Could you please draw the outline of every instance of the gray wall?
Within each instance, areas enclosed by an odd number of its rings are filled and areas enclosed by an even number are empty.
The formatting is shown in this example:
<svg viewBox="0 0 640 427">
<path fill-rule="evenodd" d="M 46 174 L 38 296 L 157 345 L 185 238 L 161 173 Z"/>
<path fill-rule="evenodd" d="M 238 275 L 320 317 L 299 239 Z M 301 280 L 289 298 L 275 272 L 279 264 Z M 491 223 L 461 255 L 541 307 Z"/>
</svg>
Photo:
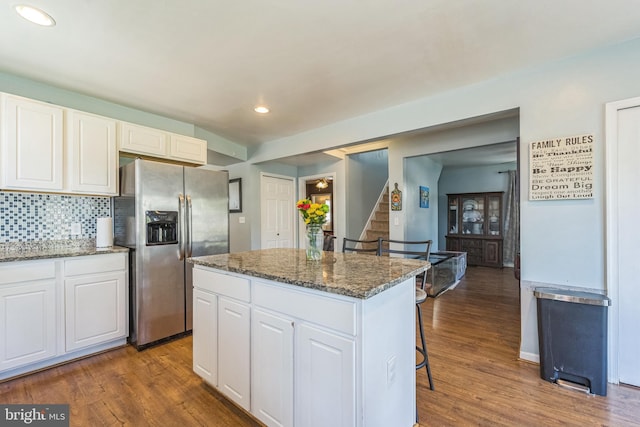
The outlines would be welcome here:
<svg viewBox="0 0 640 427">
<path fill-rule="evenodd" d="M 346 203 L 346 237 L 355 239 L 359 238 L 388 178 L 388 154 L 386 149 L 349 155 L 346 161 L 346 172 L 347 176 L 346 187 L 347 198 Z"/>
<path fill-rule="evenodd" d="M 266 173 L 294 178 L 294 185 L 298 174 L 296 166 L 287 165 L 275 162 L 268 162 L 258 165 L 253 165 L 246 163 L 232 165 L 227 168 L 230 179 L 242 178 L 242 213 L 231 213 L 229 217 L 230 227 L 230 252 L 236 252 L 257 249 L 261 247 L 261 233 L 260 180 L 261 173 Z M 239 222 L 244 217 L 244 223 Z"/>
<path fill-rule="evenodd" d="M 438 228 L 438 213 L 439 195 L 438 183 L 442 168 L 442 165 L 425 156 L 419 156 L 405 159 L 405 174 L 403 196 L 403 208 L 405 212 L 404 240 L 433 240 L 431 251 L 435 252 L 439 249 L 437 236 Z M 429 187 L 429 208 L 420 208 L 419 186 Z M 390 229 L 396 226 L 391 222 Z"/>
<path fill-rule="evenodd" d="M 521 182 L 521 356 L 534 361 L 538 356 L 536 304 L 532 289 L 538 286 L 567 286 L 606 291 L 605 222 L 605 143 L 605 103 L 638 96 L 640 92 L 640 38 L 626 42 L 594 50 L 471 85 L 457 88 L 387 109 L 378 111 L 268 143 L 253 153 L 252 161 L 288 156 L 311 150 L 323 150 L 415 130 L 440 126 L 518 108 L 520 116 L 519 121 Z M 594 198 L 585 200 L 529 201 L 529 143 L 543 139 L 584 134 L 594 134 Z M 405 157 L 471 147 L 462 142 L 449 145 L 422 147 L 389 147 L 389 182 L 403 182 Z M 495 139 L 480 144 L 486 145 L 511 139 Z M 403 215 L 397 217 L 403 223 Z"/>
<path fill-rule="evenodd" d="M 229 179 L 241 178 L 241 197 L 242 213 L 229 213 L 229 250 L 231 253 L 251 250 L 251 226 L 257 219 L 259 222 L 259 212 L 254 212 L 258 204 L 255 200 L 256 194 L 255 187 L 259 187 L 259 181 L 253 178 L 251 172 L 251 166 L 247 163 L 237 164 L 226 168 L 229 172 Z"/>
</svg>

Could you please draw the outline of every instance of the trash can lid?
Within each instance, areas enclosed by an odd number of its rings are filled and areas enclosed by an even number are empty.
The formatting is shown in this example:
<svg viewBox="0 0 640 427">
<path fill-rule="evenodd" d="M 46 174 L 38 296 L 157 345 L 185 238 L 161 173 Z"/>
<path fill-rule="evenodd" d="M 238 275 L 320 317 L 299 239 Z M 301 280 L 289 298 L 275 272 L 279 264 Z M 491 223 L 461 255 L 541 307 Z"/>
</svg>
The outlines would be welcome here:
<svg viewBox="0 0 640 427">
<path fill-rule="evenodd" d="M 586 304 L 591 305 L 608 306 L 611 304 L 611 300 L 607 296 L 597 293 L 550 288 L 535 288 L 534 295 L 538 298 L 556 300 L 565 302 Z"/>
</svg>

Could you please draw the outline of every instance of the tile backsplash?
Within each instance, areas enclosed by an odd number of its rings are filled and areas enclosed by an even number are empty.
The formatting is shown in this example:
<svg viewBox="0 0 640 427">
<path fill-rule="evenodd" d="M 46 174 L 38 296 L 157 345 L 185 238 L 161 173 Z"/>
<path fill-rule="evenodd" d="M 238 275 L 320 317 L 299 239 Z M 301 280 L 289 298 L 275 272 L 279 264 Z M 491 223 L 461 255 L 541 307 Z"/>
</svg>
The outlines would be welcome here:
<svg viewBox="0 0 640 427">
<path fill-rule="evenodd" d="M 0 191 L 0 243 L 13 242 L 22 242 L 46 240 L 59 240 L 71 238 L 71 223 L 81 223 L 81 235 L 75 238 L 96 238 L 96 218 L 111 216 L 110 198 L 93 196 L 71 196 L 65 195 L 7 192 Z"/>
</svg>

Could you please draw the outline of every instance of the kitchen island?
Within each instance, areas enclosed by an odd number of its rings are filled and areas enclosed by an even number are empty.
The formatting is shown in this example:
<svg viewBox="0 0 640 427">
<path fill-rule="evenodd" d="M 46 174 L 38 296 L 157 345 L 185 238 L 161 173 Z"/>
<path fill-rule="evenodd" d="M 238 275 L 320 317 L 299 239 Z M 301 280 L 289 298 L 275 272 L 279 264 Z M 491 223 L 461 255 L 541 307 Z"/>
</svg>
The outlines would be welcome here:
<svg viewBox="0 0 640 427">
<path fill-rule="evenodd" d="M 320 261 L 307 261 L 303 249 L 268 249 L 264 250 L 190 258 L 194 268 L 194 291 L 193 358 L 194 372 L 230 399 L 267 425 L 298 426 L 412 426 L 415 421 L 415 276 L 429 268 L 429 263 L 423 261 L 355 254 L 324 252 Z"/>
</svg>

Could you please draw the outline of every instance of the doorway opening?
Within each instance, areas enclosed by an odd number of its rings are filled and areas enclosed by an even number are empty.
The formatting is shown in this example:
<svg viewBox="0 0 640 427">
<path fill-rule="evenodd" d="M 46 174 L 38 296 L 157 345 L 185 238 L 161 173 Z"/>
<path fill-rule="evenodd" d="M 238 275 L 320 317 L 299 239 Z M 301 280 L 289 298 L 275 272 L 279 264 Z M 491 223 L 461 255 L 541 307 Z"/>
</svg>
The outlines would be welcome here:
<svg viewBox="0 0 640 427">
<path fill-rule="evenodd" d="M 323 224 L 322 228 L 325 238 L 325 242 L 322 248 L 326 251 L 333 251 L 334 247 L 336 223 L 335 217 L 336 207 L 336 200 L 334 187 L 336 176 L 336 172 L 329 172 L 321 174 L 299 177 L 298 180 L 298 200 L 305 199 L 311 200 L 312 203 L 325 204 L 329 206 L 329 211 L 327 214 L 327 221 Z M 300 248 L 304 248 L 305 225 L 303 221 L 299 221 L 298 234 L 298 244 Z"/>
</svg>

